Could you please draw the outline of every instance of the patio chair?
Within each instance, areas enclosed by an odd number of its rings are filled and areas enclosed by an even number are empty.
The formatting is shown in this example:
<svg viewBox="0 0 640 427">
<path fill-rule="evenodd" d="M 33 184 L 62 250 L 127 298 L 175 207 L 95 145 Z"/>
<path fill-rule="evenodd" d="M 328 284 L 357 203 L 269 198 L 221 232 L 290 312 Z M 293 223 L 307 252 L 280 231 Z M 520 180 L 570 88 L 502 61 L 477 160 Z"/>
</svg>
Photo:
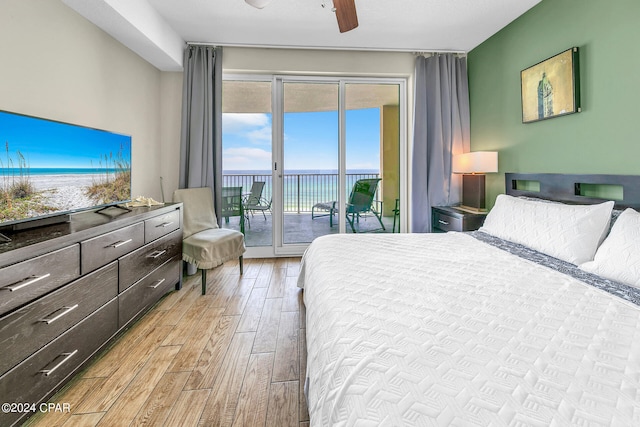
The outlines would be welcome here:
<svg viewBox="0 0 640 427">
<path fill-rule="evenodd" d="M 381 180 L 380 178 L 372 178 L 370 179 L 363 179 L 356 181 L 351 191 L 347 205 L 346 214 L 346 218 L 350 225 L 353 233 L 357 232 L 355 231 L 354 222 L 359 222 L 361 214 L 368 213 L 372 213 L 380 223 L 382 230 L 386 230 L 381 218 L 382 213 L 377 211 L 374 205 L 374 198 L 377 190 L 378 184 Z"/>
<path fill-rule="evenodd" d="M 337 201 L 331 201 L 329 202 L 323 202 L 317 203 L 312 206 L 312 220 L 319 217 L 329 216 L 330 227 L 333 227 L 333 215 L 337 212 L 338 206 Z M 329 212 L 327 213 L 322 213 L 318 214 L 317 211 L 319 210 L 323 212 Z"/>
<path fill-rule="evenodd" d="M 222 191 L 221 195 L 222 199 L 221 214 L 227 224 L 230 217 L 239 216 L 240 231 L 243 235 L 245 232 L 245 219 L 246 219 L 242 197 L 242 187 L 222 187 Z"/>
<path fill-rule="evenodd" d="M 183 218 L 183 232 L 182 259 L 186 262 L 194 265 L 202 271 L 202 295 L 206 294 L 206 270 L 216 267 L 231 259 L 238 258 L 239 262 L 240 274 L 243 275 L 243 254 L 245 250 L 244 235 L 236 230 L 222 228 L 218 226 L 214 209 L 212 193 L 209 187 L 176 190 L 173 195 L 173 202 L 182 202 L 184 207 Z"/>
<path fill-rule="evenodd" d="M 400 201 L 399 199 L 395 199 L 395 206 L 393 210 L 392 209 L 393 215 L 393 226 L 392 233 L 395 233 L 396 228 L 396 224 L 397 222 L 398 234 L 400 231 Z"/>
<path fill-rule="evenodd" d="M 361 179 L 355 182 L 346 205 L 346 211 L 345 216 L 354 234 L 356 231 L 354 222 L 358 222 L 362 214 L 372 213 L 380 223 L 382 230 L 386 230 L 381 218 L 382 214 L 373 205 L 378 202 L 374 201 L 375 196 L 380 178 L 371 178 L 367 179 Z M 312 208 L 312 219 L 322 216 L 330 215 L 330 226 L 333 226 L 333 214 L 337 212 L 338 206 L 337 200 L 329 202 L 316 203 Z M 317 214 L 316 210 L 324 211 L 329 213 L 323 214 Z"/>
<path fill-rule="evenodd" d="M 244 208 L 246 212 L 250 212 L 253 217 L 254 211 L 261 211 L 266 221 L 266 216 L 265 211 L 271 211 L 271 200 L 268 200 L 262 197 L 263 190 L 266 182 L 260 181 L 253 181 L 250 194 L 247 196 L 244 202 Z"/>
</svg>

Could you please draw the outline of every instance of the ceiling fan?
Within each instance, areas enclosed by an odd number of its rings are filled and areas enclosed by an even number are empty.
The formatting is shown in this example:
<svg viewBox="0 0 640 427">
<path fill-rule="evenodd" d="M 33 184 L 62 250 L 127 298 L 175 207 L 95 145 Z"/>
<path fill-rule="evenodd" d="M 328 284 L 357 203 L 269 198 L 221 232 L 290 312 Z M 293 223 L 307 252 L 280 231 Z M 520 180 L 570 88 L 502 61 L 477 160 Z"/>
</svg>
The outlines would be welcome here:
<svg viewBox="0 0 640 427">
<path fill-rule="evenodd" d="M 352 30 L 358 27 L 358 22 L 356 10 L 355 0 L 333 0 L 333 10 L 336 15 L 339 31 L 342 33 Z M 268 5 L 272 0 L 245 0 L 246 3 L 256 8 L 261 9 Z"/>
</svg>

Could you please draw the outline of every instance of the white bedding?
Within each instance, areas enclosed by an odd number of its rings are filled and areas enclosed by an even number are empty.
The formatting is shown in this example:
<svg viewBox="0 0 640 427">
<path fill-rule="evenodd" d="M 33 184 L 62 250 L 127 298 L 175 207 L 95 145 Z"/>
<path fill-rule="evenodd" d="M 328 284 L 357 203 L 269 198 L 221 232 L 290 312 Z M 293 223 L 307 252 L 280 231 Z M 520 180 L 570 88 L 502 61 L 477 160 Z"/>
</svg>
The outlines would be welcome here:
<svg viewBox="0 0 640 427">
<path fill-rule="evenodd" d="M 541 426 L 593 425 L 640 426 L 640 309 L 635 305 L 558 272 L 520 258 L 460 233 L 441 234 L 335 235 L 317 238 L 305 253 L 298 285 L 303 286 L 306 309 L 308 405 L 312 426 L 373 425 L 398 426 L 411 425 L 472 426 L 476 425 Z"/>
</svg>

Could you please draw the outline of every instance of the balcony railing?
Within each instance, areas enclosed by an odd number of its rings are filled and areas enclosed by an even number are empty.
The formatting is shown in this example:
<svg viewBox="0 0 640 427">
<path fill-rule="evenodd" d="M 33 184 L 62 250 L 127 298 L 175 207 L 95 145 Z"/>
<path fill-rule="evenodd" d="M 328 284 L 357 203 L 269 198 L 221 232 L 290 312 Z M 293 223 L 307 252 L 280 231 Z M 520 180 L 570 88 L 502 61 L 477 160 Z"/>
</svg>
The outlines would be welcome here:
<svg viewBox="0 0 640 427">
<path fill-rule="evenodd" d="M 292 174 L 284 173 L 283 181 L 284 213 L 293 213 L 311 212 L 311 208 L 317 203 L 338 200 L 338 174 L 304 174 L 300 173 Z M 250 192 L 253 181 L 260 181 L 265 182 L 262 197 L 267 200 L 272 200 L 273 188 L 271 174 L 249 174 L 223 174 L 223 186 L 243 186 L 243 193 Z M 373 178 L 379 178 L 379 173 L 347 173 L 346 178 L 346 185 L 345 194 L 349 193 L 355 182 L 360 179 Z"/>
</svg>

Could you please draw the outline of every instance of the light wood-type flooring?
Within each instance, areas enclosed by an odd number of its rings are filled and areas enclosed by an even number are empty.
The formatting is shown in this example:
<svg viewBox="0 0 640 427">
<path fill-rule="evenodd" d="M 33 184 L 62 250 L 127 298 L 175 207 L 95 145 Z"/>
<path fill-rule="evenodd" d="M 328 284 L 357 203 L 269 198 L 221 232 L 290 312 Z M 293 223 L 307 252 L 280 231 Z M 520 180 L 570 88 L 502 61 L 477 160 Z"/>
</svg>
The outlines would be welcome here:
<svg viewBox="0 0 640 427">
<path fill-rule="evenodd" d="M 237 262 L 229 262 L 207 273 L 207 295 L 201 296 L 200 273 L 184 279 L 182 290 L 171 292 L 49 401 L 70 404 L 70 412 L 39 414 L 28 420 L 27 425 L 44 426 L 244 426 L 308 426 L 309 417 L 303 391 L 306 367 L 305 314 L 301 291 L 296 285 L 300 258 L 245 259 L 244 275 L 240 277 Z"/>
</svg>

